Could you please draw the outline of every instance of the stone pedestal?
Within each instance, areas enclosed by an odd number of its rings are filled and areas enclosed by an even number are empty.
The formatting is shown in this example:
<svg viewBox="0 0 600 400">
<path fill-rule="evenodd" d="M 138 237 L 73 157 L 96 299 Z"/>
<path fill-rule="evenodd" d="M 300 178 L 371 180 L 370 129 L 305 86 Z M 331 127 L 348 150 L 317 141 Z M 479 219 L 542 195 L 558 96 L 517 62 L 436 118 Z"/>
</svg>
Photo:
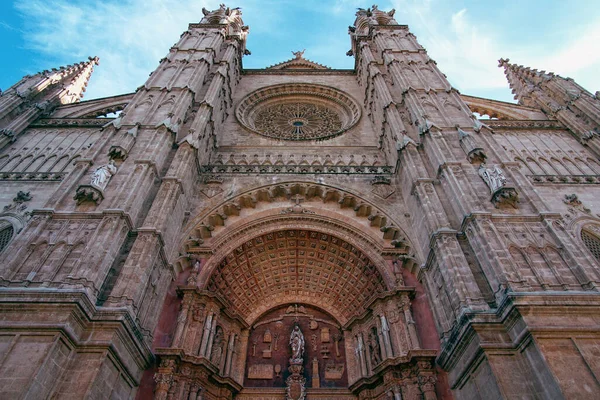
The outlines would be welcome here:
<svg viewBox="0 0 600 400">
<path fill-rule="evenodd" d="M 291 361 L 288 369 L 291 374 L 286 381 L 286 400 L 305 400 L 306 391 L 305 387 L 306 379 L 302 375 L 303 369 L 302 362 Z"/>
</svg>

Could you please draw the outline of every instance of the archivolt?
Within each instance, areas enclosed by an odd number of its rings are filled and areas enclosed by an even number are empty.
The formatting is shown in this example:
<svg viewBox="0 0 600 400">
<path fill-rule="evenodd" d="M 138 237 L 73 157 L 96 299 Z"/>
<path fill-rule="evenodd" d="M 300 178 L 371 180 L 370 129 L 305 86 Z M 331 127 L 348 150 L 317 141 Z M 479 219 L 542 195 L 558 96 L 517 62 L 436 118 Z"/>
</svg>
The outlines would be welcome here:
<svg viewBox="0 0 600 400">
<path fill-rule="evenodd" d="M 229 307 L 250 323 L 270 308 L 287 303 L 301 302 L 321 308 L 330 313 L 342 324 L 354 316 L 362 314 L 373 298 L 394 287 L 395 279 L 380 251 L 369 239 L 352 228 L 341 223 L 312 215 L 284 216 L 280 215 L 257 219 L 234 231 L 215 246 L 215 252 L 205 263 L 198 278 L 199 287 L 216 293 L 229 303 Z"/>
<path fill-rule="evenodd" d="M 221 203 L 207 212 L 203 213 L 188 223 L 184 238 L 184 247 L 180 252 L 184 253 L 213 237 L 216 228 L 227 226 L 234 217 L 238 217 L 243 209 L 255 209 L 260 202 L 271 203 L 279 201 L 286 202 L 281 207 L 291 208 L 290 214 L 294 213 L 291 201 L 295 195 L 303 197 L 305 201 L 319 200 L 327 204 L 337 204 L 338 210 L 352 210 L 355 218 L 367 222 L 369 226 L 378 229 L 381 234 L 381 239 L 393 248 L 404 249 L 408 252 L 411 246 L 406 233 L 396 222 L 380 209 L 358 195 L 333 187 L 319 184 L 304 182 L 288 182 L 251 189 Z"/>
</svg>

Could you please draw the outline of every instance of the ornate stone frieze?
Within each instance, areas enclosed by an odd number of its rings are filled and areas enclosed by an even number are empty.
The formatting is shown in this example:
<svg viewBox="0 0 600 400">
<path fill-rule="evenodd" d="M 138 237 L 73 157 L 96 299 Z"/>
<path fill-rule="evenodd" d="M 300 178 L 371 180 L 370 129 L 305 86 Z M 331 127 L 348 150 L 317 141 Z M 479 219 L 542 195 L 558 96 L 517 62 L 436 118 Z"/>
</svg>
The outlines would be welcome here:
<svg viewBox="0 0 600 400">
<path fill-rule="evenodd" d="M 526 175 L 532 184 L 539 185 L 544 185 L 567 184 L 571 185 L 588 184 L 600 184 L 600 175 Z"/>
<path fill-rule="evenodd" d="M 292 164 L 284 165 L 225 165 L 206 165 L 202 166 L 202 173 L 223 174 L 358 174 L 362 175 L 379 174 L 392 174 L 395 168 L 392 166 L 328 166 L 302 165 L 296 165 Z"/>
<path fill-rule="evenodd" d="M 486 120 L 486 124 L 491 128 L 495 130 L 506 129 L 511 129 L 509 130 L 518 129 L 565 129 L 565 127 L 557 121 L 531 120 Z"/>
<path fill-rule="evenodd" d="M 30 126 L 33 127 L 44 127 L 48 126 L 65 127 L 91 127 L 89 128 L 101 127 L 105 125 L 113 119 L 109 118 L 47 118 L 45 119 L 40 119 Z"/>
<path fill-rule="evenodd" d="M 68 174 L 67 172 L 0 172 L 0 181 L 38 181 L 59 182 L 63 180 Z"/>
</svg>

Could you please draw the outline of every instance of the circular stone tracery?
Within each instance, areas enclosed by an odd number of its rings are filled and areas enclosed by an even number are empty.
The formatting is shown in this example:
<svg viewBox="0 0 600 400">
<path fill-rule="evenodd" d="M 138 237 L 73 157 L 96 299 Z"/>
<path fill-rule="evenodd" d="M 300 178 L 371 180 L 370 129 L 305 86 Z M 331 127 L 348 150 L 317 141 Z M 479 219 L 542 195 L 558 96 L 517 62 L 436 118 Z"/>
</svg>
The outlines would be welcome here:
<svg viewBox="0 0 600 400">
<path fill-rule="evenodd" d="M 237 107 L 236 115 L 240 123 L 253 132 L 268 137 L 286 140 L 322 140 L 332 138 L 346 131 L 356 124 L 360 117 L 360 107 L 350 98 L 340 91 L 328 87 L 309 84 L 284 84 L 270 87 L 256 91 L 245 97 Z"/>
</svg>

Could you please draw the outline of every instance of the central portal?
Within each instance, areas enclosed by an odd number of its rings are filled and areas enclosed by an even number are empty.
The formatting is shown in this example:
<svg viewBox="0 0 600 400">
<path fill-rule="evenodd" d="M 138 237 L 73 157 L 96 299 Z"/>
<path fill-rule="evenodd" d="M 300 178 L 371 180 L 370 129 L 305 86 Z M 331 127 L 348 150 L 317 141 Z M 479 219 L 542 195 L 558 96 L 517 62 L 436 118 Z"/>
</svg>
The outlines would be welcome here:
<svg viewBox="0 0 600 400">
<path fill-rule="evenodd" d="M 302 334 L 304 342 L 304 351 L 299 365 L 303 367 L 301 374 L 306 380 L 306 388 L 347 388 L 348 384 L 344 340 L 340 325 L 328 314 L 311 306 L 299 304 L 293 304 L 275 309 L 262 316 L 252 327 L 249 340 L 244 387 L 286 387 L 287 380 L 292 374 L 290 367 L 295 359 L 292 348 L 293 340 L 292 334 L 297 327 Z"/>
</svg>

